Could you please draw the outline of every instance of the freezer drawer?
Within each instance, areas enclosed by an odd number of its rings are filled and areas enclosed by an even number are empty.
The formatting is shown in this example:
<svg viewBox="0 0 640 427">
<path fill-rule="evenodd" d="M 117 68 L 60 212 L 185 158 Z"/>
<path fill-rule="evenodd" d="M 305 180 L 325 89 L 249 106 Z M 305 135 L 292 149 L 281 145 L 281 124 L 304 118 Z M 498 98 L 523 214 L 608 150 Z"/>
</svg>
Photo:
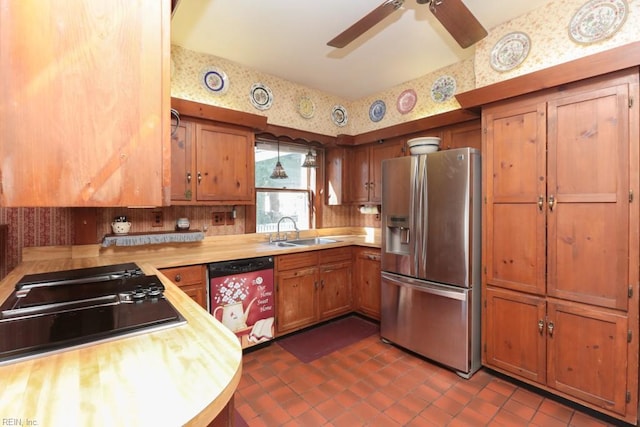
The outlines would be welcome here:
<svg viewBox="0 0 640 427">
<path fill-rule="evenodd" d="M 383 272 L 381 283 L 381 337 L 427 358 L 456 370 L 461 376 L 469 378 L 480 366 L 479 301 L 474 300 L 474 292 L 479 292 L 479 289 L 458 288 L 410 278 L 389 273 Z"/>
</svg>

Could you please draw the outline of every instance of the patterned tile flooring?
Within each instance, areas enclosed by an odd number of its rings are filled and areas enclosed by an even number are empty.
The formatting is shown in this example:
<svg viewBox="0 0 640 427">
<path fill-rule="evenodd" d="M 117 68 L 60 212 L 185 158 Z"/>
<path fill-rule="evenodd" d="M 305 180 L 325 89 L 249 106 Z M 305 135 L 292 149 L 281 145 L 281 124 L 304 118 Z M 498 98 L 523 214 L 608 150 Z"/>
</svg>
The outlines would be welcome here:
<svg viewBox="0 0 640 427">
<path fill-rule="evenodd" d="M 244 357 L 242 378 L 235 397 L 235 409 L 250 427 L 299 426 L 304 427 L 327 426 L 373 426 L 377 427 L 394 426 L 538 426 L 542 427 L 565 426 L 587 427 L 621 425 L 614 420 L 606 421 L 496 376 L 482 369 L 469 380 L 462 379 L 454 373 L 381 341 L 376 334 L 306 364 L 301 362 L 275 342 L 270 345 L 248 353 Z"/>
</svg>

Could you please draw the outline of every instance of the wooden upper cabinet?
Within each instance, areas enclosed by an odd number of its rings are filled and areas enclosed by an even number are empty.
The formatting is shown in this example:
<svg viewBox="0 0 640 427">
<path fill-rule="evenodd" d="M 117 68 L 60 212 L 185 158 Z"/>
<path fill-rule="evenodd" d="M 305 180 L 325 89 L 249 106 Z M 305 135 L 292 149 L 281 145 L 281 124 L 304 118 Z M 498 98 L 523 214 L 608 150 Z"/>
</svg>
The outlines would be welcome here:
<svg viewBox="0 0 640 427">
<path fill-rule="evenodd" d="M 193 173 L 195 169 L 192 137 L 194 124 L 188 121 L 182 120 L 174 132 L 171 137 L 171 201 L 189 201 L 194 198 L 192 182 L 194 178 Z"/>
<path fill-rule="evenodd" d="M 250 204 L 255 202 L 254 153 L 254 135 L 252 131 L 240 127 L 214 124 L 202 121 L 183 118 L 171 140 L 172 187 L 171 189 L 173 204 Z"/>
<path fill-rule="evenodd" d="M 486 131 L 483 172 L 486 199 L 484 241 L 486 252 L 485 258 L 487 283 L 517 290 L 543 295 L 546 289 L 545 282 L 546 255 L 545 236 L 546 220 L 544 206 L 546 199 L 546 127 L 544 103 L 521 103 L 496 111 L 489 110 L 482 118 Z"/>
<path fill-rule="evenodd" d="M 629 175 L 630 171 L 629 102 L 628 84 L 597 88 L 590 91 L 552 101 L 548 105 L 548 266 L 547 293 L 552 296 L 601 306 L 626 310 L 628 305 L 629 261 L 629 238 L 630 198 Z"/>
<path fill-rule="evenodd" d="M 348 172 L 349 178 L 349 190 L 347 194 L 349 202 L 356 203 L 381 203 L 381 172 L 382 160 L 397 157 L 404 155 L 403 146 L 403 141 L 395 141 L 378 144 L 372 144 L 356 147 L 350 150 L 349 155 L 349 168 Z"/>
<path fill-rule="evenodd" d="M 64 1 L 43 0 L 35 2 L 5 1 L 0 9 L 0 67 L 4 76 L 0 81 L 0 109 L 2 115 L 0 129 L 0 206 L 157 206 L 169 203 L 170 167 L 169 163 L 170 103 L 169 63 L 170 47 L 170 2 L 153 0 L 127 1 L 80 0 Z"/>
<path fill-rule="evenodd" d="M 475 120 L 473 121 L 451 126 L 443 129 L 442 134 L 441 149 L 451 149 L 467 147 L 471 147 L 480 150 L 482 141 L 481 134 L 481 124 L 480 120 Z"/>
<path fill-rule="evenodd" d="M 255 202 L 255 189 L 254 135 L 252 131 L 224 126 L 202 124 L 198 123 L 196 127 L 196 174 L 197 200 L 202 201 L 214 201 L 223 202 L 230 201 L 251 204 Z"/>
<path fill-rule="evenodd" d="M 346 175 L 347 169 L 346 165 L 347 157 L 347 152 L 345 147 L 331 147 L 325 150 L 325 185 L 324 192 L 325 196 L 324 200 L 326 205 L 340 205 L 346 201 L 346 190 L 348 179 Z"/>
</svg>

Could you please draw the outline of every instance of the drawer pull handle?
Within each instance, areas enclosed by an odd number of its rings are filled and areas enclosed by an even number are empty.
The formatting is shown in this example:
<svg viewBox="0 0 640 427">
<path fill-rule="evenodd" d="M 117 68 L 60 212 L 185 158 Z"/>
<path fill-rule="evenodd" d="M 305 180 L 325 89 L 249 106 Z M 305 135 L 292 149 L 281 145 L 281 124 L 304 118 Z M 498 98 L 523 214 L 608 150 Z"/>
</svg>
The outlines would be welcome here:
<svg viewBox="0 0 640 427">
<path fill-rule="evenodd" d="M 175 282 L 179 282 L 183 279 L 182 278 L 180 274 L 176 274 L 175 278 Z"/>
</svg>

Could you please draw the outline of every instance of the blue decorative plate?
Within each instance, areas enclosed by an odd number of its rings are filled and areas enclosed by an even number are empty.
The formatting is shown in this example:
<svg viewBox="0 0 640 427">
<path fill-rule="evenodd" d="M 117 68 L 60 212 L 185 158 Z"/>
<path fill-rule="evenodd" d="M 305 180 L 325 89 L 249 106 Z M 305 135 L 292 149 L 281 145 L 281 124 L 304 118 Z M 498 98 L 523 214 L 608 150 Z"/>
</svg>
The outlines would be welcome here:
<svg viewBox="0 0 640 427">
<path fill-rule="evenodd" d="M 371 104 L 369 111 L 369 116 L 371 121 L 375 122 L 379 122 L 384 116 L 386 111 L 386 106 L 383 100 L 377 100 Z"/>
<path fill-rule="evenodd" d="M 225 72 L 215 67 L 211 67 L 206 69 L 202 73 L 202 83 L 205 88 L 213 92 L 218 94 L 222 94 L 226 92 L 228 88 L 228 78 Z"/>
</svg>

